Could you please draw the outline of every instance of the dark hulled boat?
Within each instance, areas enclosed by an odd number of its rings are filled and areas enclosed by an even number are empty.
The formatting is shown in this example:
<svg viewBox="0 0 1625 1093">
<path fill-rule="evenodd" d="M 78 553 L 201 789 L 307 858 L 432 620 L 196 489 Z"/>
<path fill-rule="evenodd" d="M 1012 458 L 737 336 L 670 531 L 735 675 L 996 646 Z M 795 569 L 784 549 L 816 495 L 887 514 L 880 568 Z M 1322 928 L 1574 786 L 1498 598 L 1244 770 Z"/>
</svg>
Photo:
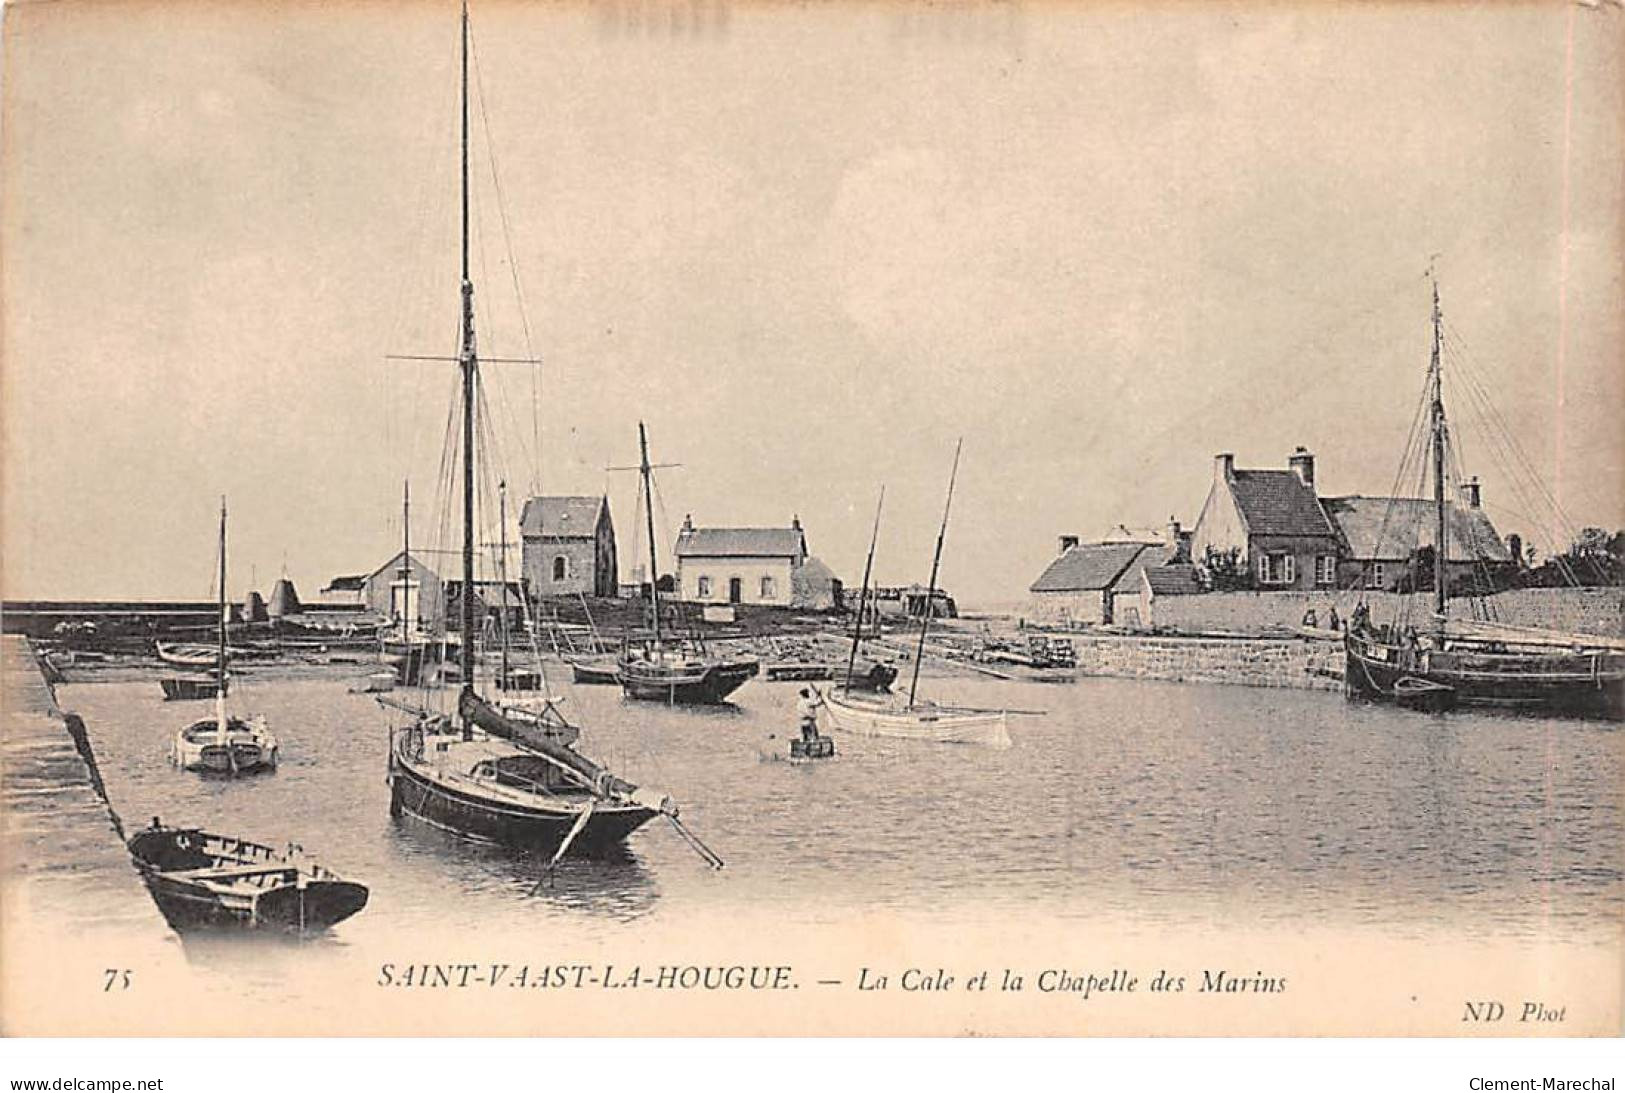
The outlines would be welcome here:
<svg viewBox="0 0 1625 1093">
<path fill-rule="evenodd" d="M 644 423 L 639 423 L 641 485 L 646 516 L 651 579 L 648 583 L 652 639 L 636 647 L 629 645 L 617 659 L 616 674 L 626 698 L 686 705 L 720 704 L 757 673 L 761 664 L 755 658 L 729 658 L 711 655 L 702 642 L 664 643 L 661 636 L 659 596 L 653 513 L 652 472 Z"/>
<path fill-rule="evenodd" d="M 294 845 L 283 851 L 244 839 L 207 833 L 199 829 L 166 827 L 155 817 L 152 826 L 135 834 L 127 843 L 132 859 L 165 919 L 177 932 L 214 926 L 309 932 L 325 930 L 360 911 L 368 903 L 368 889 L 359 883 L 347 881 L 313 861 Z"/>
<path fill-rule="evenodd" d="M 638 789 L 572 750 L 579 733 L 550 704 L 539 711 L 495 707 L 466 690 L 460 699 L 460 717 L 481 731 L 460 732 L 449 717 L 424 716 L 393 734 L 389 775 L 392 814 L 409 816 L 461 836 L 548 855 L 596 856 L 620 845 L 634 830 L 660 814 L 677 815 L 670 798 Z"/>
<path fill-rule="evenodd" d="M 408 816 L 456 835 L 559 858 L 569 854 L 596 854 L 617 846 L 647 821 L 661 815 L 716 868 L 723 863 L 684 828 L 670 799 L 627 783 L 573 749 L 580 731 L 567 721 L 550 698 L 535 706 L 485 701 L 476 691 L 474 563 L 476 454 L 479 372 L 469 260 L 468 89 L 469 19 L 466 1 L 461 12 L 462 82 L 462 241 L 460 346 L 456 360 L 461 376 L 462 580 L 457 675 L 460 690 L 455 714 L 450 716 L 379 694 L 379 704 L 408 712 L 412 720 L 390 731 L 388 763 L 392 816 Z"/>
<path fill-rule="evenodd" d="M 1438 290 L 1434 284 L 1432 313 L 1433 339 L 1428 376 L 1429 446 L 1433 487 L 1433 618 L 1413 627 L 1397 619 L 1381 626 L 1372 622 L 1368 605 L 1360 603 L 1345 635 L 1345 686 L 1351 695 L 1437 711 L 1460 705 L 1480 705 L 1617 717 L 1625 712 L 1625 641 L 1482 621 L 1451 620 L 1447 614 L 1451 538 L 1446 501 L 1447 449 L 1452 437 L 1445 418 L 1441 361 L 1442 329 Z"/>
<path fill-rule="evenodd" d="M 216 697 L 220 691 L 220 685 L 217 679 L 207 676 L 175 676 L 162 678 L 160 682 L 166 700 L 187 700 L 208 699 Z"/>
<path fill-rule="evenodd" d="M 724 659 L 706 655 L 702 650 L 691 653 L 682 648 L 655 644 L 625 653 L 617 660 L 616 676 L 628 698 L 688 705 L 718 704 L 727 700 L 729 696 L 758 672 L 760 663 L 754 659 Z"/>
</svg>

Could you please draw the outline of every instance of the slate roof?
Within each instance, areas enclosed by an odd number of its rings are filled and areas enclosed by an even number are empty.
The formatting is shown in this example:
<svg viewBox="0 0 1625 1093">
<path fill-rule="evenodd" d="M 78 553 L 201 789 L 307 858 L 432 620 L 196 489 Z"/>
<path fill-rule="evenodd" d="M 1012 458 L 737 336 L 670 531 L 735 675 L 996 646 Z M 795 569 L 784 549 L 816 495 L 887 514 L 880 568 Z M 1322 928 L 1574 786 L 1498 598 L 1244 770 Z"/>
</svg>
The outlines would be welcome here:
<svg viewBox="0 0 1625 1093">
<path fill-rule="evenodd" d="M 349 591 L 358 591 L 364 588 L 367 580 L 367 575 L 363 574 L 347 575 L 334 577 L 331 581 L 322 591 L 326 592 Z"/>
<path fill-rule="evenodd" d="M 600 508 L 606 503 L 602 496 L 543 496 L 528 498 L 521 513 L 521 537 L 591 538 L 595 535 Z"/>
<path fill-rule="evenodd" d="M 1434 503 L 1431 499 L 1351 496 L 1323 499 L 1324 506 L 1341 530 L 1353 558 L 1360 561 L 1404 559 L 1419 546 L 1433 546 L 1436 517 Z M 1509 550 L 1482 508 L 1464 508 L 1453 503 L 1446 506 L 1449 537 L 1448 560 L 1456 562 L 1476 561 L 1511 562 Z"/>
<path fill-rule="evenodd" d="M 681 532 L 676 544 L 675 552 L 678 557 L 800 557 L 805 553 L 805 541 L 802 529 L 788 528 L 695 528 Z"/>
<path fill-rule="evenodd" d="M 1063 592 L 1104 590 L 1110 588 L 1142 552 L 1157 549 L 1143 543 L 1094 543 L 1073 546 L 1053 560 L 1029 589 L 1033 592 Z"/>
<path fill-rule="evenodd" d="M 1291 470 L 1238 470 L 1233 471 L 1231 488 L 1250 535 L 1311 536 L 1335 537 L 1336 533 L 1312 490 Z"/>
<path fill-rule="evenodd" d="M 1202 592 L 1203 588 L 1197 574 L 1197 569 L 1194 565 L 1183 563 L 1148 567 L 1143 570 L 1144 579 L 1154 596 L 1196 594 Z"/>
</svg>

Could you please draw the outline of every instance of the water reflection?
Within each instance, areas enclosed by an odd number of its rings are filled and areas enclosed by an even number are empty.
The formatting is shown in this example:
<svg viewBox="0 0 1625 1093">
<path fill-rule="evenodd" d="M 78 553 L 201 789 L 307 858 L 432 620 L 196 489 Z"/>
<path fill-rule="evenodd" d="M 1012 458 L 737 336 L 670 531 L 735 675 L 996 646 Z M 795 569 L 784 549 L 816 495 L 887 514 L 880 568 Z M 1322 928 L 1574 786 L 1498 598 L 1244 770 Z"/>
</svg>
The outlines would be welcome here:
<svg viewBox="0 0 1625 1093">
<path fill-rule="evenodd" d="M 622 843 L 593 858 L 566 857 L 550 867 L 551 855 L 469 840 L 405 814 L 391 821 L 392 842 L 397 852 L 421 865 L 426 862 L 443 874 L 445 881 L 468 890 L 498 894 L 506 898 L 526 900 L 565 912 L 587 914 L 618 922 L 630 922 L 650 912 L 659 896 L 653 876 L 630 848 Z"/>
</svg>

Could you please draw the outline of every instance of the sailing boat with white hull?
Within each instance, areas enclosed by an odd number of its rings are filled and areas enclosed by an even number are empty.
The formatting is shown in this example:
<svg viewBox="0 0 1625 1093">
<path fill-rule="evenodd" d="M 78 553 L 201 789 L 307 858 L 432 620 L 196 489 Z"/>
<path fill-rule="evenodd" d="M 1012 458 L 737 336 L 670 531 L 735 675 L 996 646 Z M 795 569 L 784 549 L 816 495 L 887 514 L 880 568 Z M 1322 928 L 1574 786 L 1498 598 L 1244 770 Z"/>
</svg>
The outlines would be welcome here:
<svg viewBox="0 0 1625 1093">
<path fill-rule="evenodd" d="M 454 714 L 438 713 L 387 695 L 374 696 L 380 704 L 410 713 L 408 724 L 391 730 L 388 773 L 392 816 L 408 816 L 458 835 L 551 856 L 553 862 L 567 854 L 592 855 L 611 850 L 649 820 L 662 816 L 715 868 L 723 863 L 683 827 L 672 799 L 622 780 L 573 749 L 580 733 L 549 699 L 533 709 L 499 708 L 483 699 L 476 690 L 474 546 L 475 424 L 479 369 L 474 327 L 474 293 L 469 264 L 468 82 L 469 20 L 466 2 L 461 12 L 462 252 L 460 348 L 456 359 L 461 372 L 462 586 L 460 609 L 460 692 Z"/>
<path fill-rule="evenodd" d="M 1434 498 L 1433 615 L 1422 627 L 1403 626 L 1399 619 L 1380 626 L 1372 622 L 1368 604 L 1360 603 L 1345 637 L 1345 682 L 1351 695 L 1436 711 L 1463 704 L 1536 709 L 1557 712 L 1618 716 L 1625 711 L 1625 641 L 1486 621 L 1467 621 L 1447 618 L 1450 534 L 1446 497 L 1447 447 L 1451 440 L 1444 409 L 1441 355 L 1441 315 L 1436 283 L 1433 288 L 1433 337 L 1428 379 L 1430 456 Z"/>
<path fill-rule="evenodd" d="M 227 603 L 225 595 L 226 573 L 226 503 L 222 496 L 220 512 L 218 627 L 214 696 L 216 707 L 214 716 L 196 721 L 179 731 L 174 740 L 172 758 L 176 765 L 184 769 L 208 773 L 233 775 L 274 770 L 277 764 L 278 740 L 269 730 L 263 717 L 244 718 L 228 716 L 226 703 L 229 681 L 226 629 Z"/>
<path fill-rule="evenodd" d="M 834 729 L 857 734 L 896 737 L 930 742 L 977 744 L 995 747 L 1010 747 L 1006 711 L 941 706 L 934 703 L 916 701 L 920 669 L 935 602 L 936 583 L 957 474 L 961 446 L 957 444 L 942 522 L 937 540 L 910 687 L 906 702 L 897 696 L 874 699 L 859 698 L 848 689 L 836 689 L 823 696 L 822 707 Z M 858 635 L 855 631 L 853 652 L 855 657 Z"/>
</svg>

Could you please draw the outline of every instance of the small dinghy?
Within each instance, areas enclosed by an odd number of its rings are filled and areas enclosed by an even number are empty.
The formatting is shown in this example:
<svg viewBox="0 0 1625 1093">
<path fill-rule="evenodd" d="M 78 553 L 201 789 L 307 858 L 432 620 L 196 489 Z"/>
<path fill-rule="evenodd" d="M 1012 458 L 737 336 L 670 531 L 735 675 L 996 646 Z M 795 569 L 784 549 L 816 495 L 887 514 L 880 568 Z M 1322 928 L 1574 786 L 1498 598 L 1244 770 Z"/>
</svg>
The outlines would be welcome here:
<svg viewBox="0 0 1625 1093">
<path fill-rule="evenodd" d="M 395 689 L 397 678 L 396 672 L 388 670 L 372 673 L 352 683 L 349 689 L 350 693 L 357 694 L 389 693 Z"/>
<path fill-rule="evenodd" d="M 1440 712 L 1453 709 L 1457 702 L 1457 691 L 1450 686 L 1414 676 L 1406 676 L 1396 681 L 1393 688 L 1394 701 L 1409 708 L 1432 712 Z"/>
<path fill-rule="evenodd" d="M 136 833 L 127 843 L 132 859 L 164 917 L 176 931 L 210 927 L 237 927 L 306 933 L 325 930 L 362 910 L 370 894 L 364 885 L 345 880 L 308 858 L 301 848 L 291 843 L 286 851 L 234 837 L 211 834 L 198 829 L 166 827 L 155 816 L 150 827 Z"/>
<path fill-rule="evenodd" d="M 572 671 L 572 676 L 575 683 L 589 685 L 615 685 L 619 683 L 616 658 L 610 655 L 574 656 L 565 658 Z"/>
<path fill-rule="evenodd" d="M 219 683 L 217 679 L 207 676 L 174 676 L 161 679 L 160 683 L 166 700 L 196 700 L 215 698 L 219 693 Z"/>
</svg>

